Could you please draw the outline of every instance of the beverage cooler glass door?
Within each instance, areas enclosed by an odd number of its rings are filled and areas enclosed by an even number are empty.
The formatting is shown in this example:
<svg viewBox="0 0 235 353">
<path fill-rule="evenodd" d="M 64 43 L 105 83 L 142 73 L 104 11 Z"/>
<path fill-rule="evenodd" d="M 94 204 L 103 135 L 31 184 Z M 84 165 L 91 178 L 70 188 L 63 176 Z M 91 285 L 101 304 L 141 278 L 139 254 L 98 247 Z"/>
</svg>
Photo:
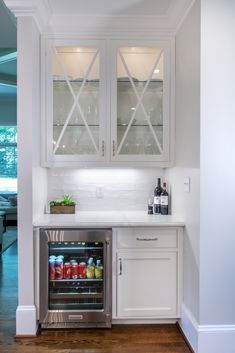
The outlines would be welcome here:
<svg viewBox="0 0 235 353">
<path fill-rule="evenodd" d="M 112 233 L 111 229 L 47 229 L 41 229 L 40 236 L 40 323 L 43 328 L 66 327 L 94 327 L 98 326 L 111 327 L 111 247 Z"/>
</svg>

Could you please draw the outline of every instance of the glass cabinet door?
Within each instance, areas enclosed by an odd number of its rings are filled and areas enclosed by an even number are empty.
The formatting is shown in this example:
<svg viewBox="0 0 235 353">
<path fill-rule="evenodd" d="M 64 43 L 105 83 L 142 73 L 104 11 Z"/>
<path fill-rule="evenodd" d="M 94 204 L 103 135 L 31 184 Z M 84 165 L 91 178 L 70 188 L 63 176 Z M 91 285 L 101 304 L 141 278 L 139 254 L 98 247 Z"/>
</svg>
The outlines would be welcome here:
<svg viewBox="0 0 235 353">
<path fill-rule="evenodd" d="M 50 61 L 49 66 L 51 71 L 50 80 L 47 85 L 48 89 L 48 114 L 51 118 L 51 131 L 49 128 L 49 150 L 53 159 L 57 161 L 64 160 L 70 161 L 83 160 L 101 160 L 105 158 L 104 133 L 105 103 L 104 65 L 103 60 L 104 58 L 102 45 L 86 45 L 86 43 L 80 43 L 80 45 L 73 43 L 64 45 L 61 43 L 57 42 L 55 43 L 50 43 Z"/>
<path fill-rule="evenodd" d="M 167 160 L 169 152 L 168 144 L 169 138 L 169 109 L 168 54 L 167 49 L 164 45 L 154 46 L 152 43 L 143 45 L 134 42 L 131 47 L 125 43 L 117 42 L 113 44 L 113 52 L 116 57 L 113 61 L 112 75 L 116 78 L 112 80 L 112 159 L 124 161 L 162 161 Z"/>
</svg>

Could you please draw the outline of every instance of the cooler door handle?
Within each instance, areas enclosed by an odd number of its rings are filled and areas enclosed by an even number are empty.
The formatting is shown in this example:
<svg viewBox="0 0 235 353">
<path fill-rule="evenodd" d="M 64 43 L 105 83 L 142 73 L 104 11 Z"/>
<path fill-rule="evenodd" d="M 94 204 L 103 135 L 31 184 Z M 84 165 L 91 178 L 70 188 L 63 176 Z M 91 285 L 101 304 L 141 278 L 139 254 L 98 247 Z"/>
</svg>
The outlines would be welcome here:
<svg viewBox="0 0 235 353">
<path fill-rule="evenodd" d="M 121 277 L 122 273 L 122 260 L 123 259 L 119 258 L 119 274 Z"/>
<path fill-rule="evenodd" d="M 102 157 L 106 156 L 105 155 L 105 143 L 103 139 L 102 141 Z"/>
</svg>

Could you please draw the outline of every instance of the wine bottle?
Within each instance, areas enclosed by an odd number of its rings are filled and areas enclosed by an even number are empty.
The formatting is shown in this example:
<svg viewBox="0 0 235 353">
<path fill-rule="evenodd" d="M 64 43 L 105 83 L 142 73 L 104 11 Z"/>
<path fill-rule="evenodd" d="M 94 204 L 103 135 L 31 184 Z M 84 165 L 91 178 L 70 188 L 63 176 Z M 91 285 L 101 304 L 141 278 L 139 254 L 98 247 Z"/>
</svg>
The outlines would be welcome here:
<svg viewBox="0 0 235 353">
<path fill-rule="evenodd" d="M 169 199 L 168 197 L 168 193 L 166 189 L 167 188 L 166 186 L 166 182 L 163 182 L 163 188 L 161 193 L 160 200 L 161 214 L 163 215 L 167 215 L 168 213 L 168 203 Z"/>
<path fill-rule="evenodd" d="M 160 214 L 161 212 L 161 208 L 160 199 L 162 191 L 161 183 L 161 179 L 159 177 L 157 180 L 157 185 L 154 191 L 154 205 L 153 210 L 154 214 Z"/>
<path fill-rule="evenodd" d="M 148 214 L 153 214 L 153 202 L 151 198 L 150 198 L 148 202 Z"/>
</svg>

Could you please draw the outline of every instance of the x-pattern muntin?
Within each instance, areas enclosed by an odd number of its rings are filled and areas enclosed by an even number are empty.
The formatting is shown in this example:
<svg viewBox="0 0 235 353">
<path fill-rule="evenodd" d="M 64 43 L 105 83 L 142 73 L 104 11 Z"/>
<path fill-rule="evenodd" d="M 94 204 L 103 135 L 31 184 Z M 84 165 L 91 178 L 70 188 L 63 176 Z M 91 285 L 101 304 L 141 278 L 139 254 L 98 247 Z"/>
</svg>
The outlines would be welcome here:
<svg viewBox="0 0 235 353">
<path fill-rule="evenodd" d="M 65 122 L 58 138 L 55 145 L 53 152 L 55 154 L 58 148 L 62 138 L 71 118 L 73 113 L 75 109 L 76 106 L 78 110 L 89 135 L 93 145 L 97 153 L 99 153 L 99 151 L 92 134 L 88 125 L 86 119 L 79 103 L 79 99 L 86 82 L 94 64 L 99 52 L 99 48 L 95 53 L 94 56 L 84 76 L 81 86 L 78 91 L 76 95 L 72 86 L 69 79 L 63 64 L 60 59 L 57 51 L 55 47 L 53 47 L 53 49 L 55 56 L 57 62 L 63 74 L 70 91 L 73 97 L 74 101 L 74 102 L 68 114 Z"/>
<path fill-rule="evenodd" d="M 154 72 L 155 69 L 158 65 L 160 61 L 163 51 L 164 50 L 161 50 L 155 61 L 147 81 L 146 82 L 143 89 L 141 94 L 139 94 L 137 90 L 130 72 L 125 60 L 120 50 L 119 49 L 118 53 L 120 57 L 127 74 L 130 80 L 133 89 L 137 98 L 137 103 L 135 109 L 132 114 L 131 118 L 123 136 L 121 141 L 117 150 L 117 154 L 119 154 L 123 145 L 136 114 L 136 113 L 140 105 L 141 107 L 143 112 L 146 120 L 148 124 L 158 148 L 161 154 L 163 153 L 163 150 L 160 144 L 157 136 L 150 121 L 149 117 L 144 106 L 142 101 L 145 93 L 147 89 Z"/>
</svg>

